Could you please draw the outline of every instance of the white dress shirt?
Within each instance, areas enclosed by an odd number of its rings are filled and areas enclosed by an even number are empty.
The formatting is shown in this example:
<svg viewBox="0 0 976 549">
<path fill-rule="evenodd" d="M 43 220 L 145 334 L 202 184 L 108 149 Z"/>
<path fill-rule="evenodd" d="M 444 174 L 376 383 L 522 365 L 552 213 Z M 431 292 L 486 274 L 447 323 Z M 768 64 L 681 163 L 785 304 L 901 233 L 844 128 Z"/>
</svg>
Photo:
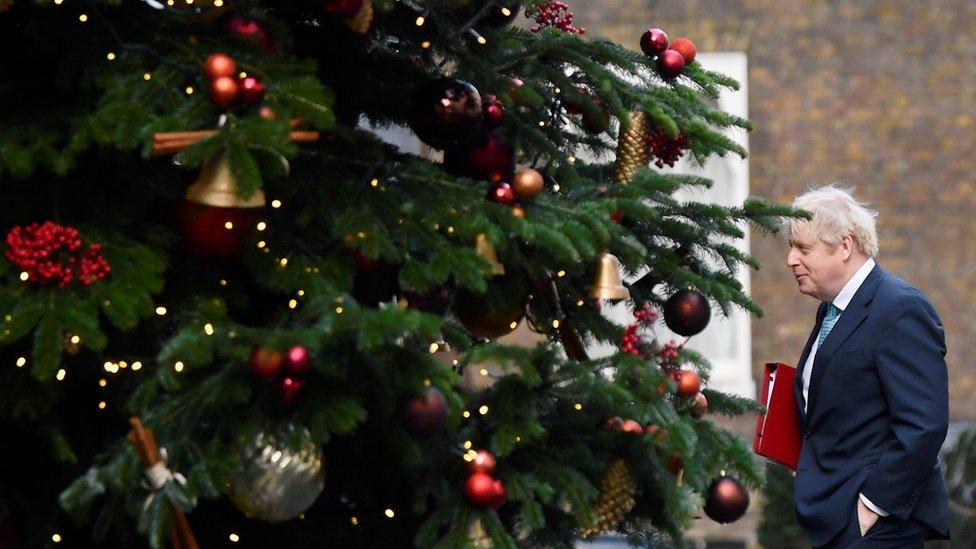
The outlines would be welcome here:
<svg viewBox="0 0 976 549">
<path fill-rule="evenodd" d="M 853 297 L 877 263 L 873 258 L 869 258 L 855 273 L 833 300 L 833 305 L 839 309 L 842 316 Z M 804 365 L 802 374 L 804 405 L 804 411 L 807 412 L 808 404 L 809 387 L 814 363 L 819 345 L 819 335 L 813 341 L 810 353 Z M 864 495 L 860 494 L 860 499 L 870 509 L 882 517 L 889 514 L 869 501 Z"/>
</svg>

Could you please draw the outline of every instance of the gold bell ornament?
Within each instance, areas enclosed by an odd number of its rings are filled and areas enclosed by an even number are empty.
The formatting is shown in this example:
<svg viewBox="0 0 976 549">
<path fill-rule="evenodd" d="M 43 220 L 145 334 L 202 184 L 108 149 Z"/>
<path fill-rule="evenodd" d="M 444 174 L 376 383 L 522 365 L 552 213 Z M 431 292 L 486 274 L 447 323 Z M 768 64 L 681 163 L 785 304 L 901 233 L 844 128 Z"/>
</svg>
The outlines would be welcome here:
<svg viewBox="0 0 976 549">
<path fill-rule="evenodd" d="M 623 284 L 623 279 L 621 273 L 621 266 L 618 259 L 612 254 L 606 252 L 601 255 L 598 261 L 598 267 L 594 282 L 590 289 L 589 296 L 596 299 L 619 300 L 630 299 L 630 292 Z"/>
</svg>

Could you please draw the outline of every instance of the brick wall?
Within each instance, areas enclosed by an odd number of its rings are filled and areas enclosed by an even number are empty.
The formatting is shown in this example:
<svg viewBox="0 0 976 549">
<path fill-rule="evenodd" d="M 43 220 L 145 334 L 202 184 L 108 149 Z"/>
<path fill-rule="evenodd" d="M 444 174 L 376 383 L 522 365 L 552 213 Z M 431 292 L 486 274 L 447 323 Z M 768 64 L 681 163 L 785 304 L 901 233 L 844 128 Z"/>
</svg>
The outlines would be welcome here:
<svg viewBox="0 0 976 549">
<path fill-rule="evenodd" d="M 577 26 L 585 26 L 589 36 L 604 36 L 637 50 L 639 35 L 649 26 L 662 26 L 672 38 L 689 36 L 701 51 L 745 51 L 749 59 L 749 109 L 758 129 L 751 135 L 751 193 L 786 204 L 809 186 L 838 180 L 857 187 L 859 196 L 879 209 L 880 262 L 886 269 L 918 286 L 931 298 L 945 323 L 949 349 L 951 418 L 976 419 L 976 360 L 976 75 L 976 4 L 966 1 L 885 1 L 675 0 L 570 0 Z M 786 247 L 782 238 L 753 236 L 753 251 L 765 267 L 752 275 L 753 296 L 767 312 L 753 323 L 753 354 L 756 364 L 775 359 L 795 363 L 812 324 L 816 302 L 799 294 L 785 264 Z"/>
</svg>

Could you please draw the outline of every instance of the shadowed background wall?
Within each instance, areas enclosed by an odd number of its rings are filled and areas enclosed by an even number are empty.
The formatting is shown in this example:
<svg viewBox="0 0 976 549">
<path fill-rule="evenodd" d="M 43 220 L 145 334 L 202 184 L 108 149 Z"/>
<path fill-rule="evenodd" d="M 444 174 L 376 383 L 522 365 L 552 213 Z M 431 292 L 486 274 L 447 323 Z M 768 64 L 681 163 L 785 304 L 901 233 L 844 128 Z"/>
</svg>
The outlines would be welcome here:
<svg viewBox="0 0 976 549">
<path fill-rule="evenodd" d="M 884 268 L 918 286 L 932 299 L 945 324 L 949 351 L 951 419 L 976 419 L 976 369 L 972 358 L 976 352 L 976 134 L 976 4 L 965 1 L 833 1 L 829 2 L 762 0 L 571 0 L 576 26 L 586 26 L 588 37 L 604 36 L 639 51 L 638 38 L 647 27 L 660 26 L 672 37 L 692 38 L 700 51 L 744 51 L 749 57 L 749 116 L 757 125 L 751 136 L 751 194 L 786 203 L 809 186 L 838 181 L 857 187 L 857 195 L 879 209 L 880 263 Z M 813 323 L 817 302 L 799 294 L 785 265 L 786 245 L 782 237 L 753 234 L 752 250 L 764 267 L 752 275 L 752 294 L 767 314 L 752 323 L 754 372 L 767 360 L 795 363 Z"/>
</svg>

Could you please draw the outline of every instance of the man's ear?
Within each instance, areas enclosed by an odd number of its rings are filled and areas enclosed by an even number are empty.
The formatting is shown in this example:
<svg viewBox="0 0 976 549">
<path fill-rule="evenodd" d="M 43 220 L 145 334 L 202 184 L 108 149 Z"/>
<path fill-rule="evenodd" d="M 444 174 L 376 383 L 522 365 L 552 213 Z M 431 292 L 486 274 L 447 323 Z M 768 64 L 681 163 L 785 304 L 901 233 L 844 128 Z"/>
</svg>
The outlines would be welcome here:
<svg viewBox="0 0 976 549">
<path fill-rule="evenodd" d="M 853 254 L 854 246 L 853 238 L 849 235 L 845 235 L 842 239 L 840 246 L 843 260 L 848 260 L 851 256 Z"/>
</svg>

